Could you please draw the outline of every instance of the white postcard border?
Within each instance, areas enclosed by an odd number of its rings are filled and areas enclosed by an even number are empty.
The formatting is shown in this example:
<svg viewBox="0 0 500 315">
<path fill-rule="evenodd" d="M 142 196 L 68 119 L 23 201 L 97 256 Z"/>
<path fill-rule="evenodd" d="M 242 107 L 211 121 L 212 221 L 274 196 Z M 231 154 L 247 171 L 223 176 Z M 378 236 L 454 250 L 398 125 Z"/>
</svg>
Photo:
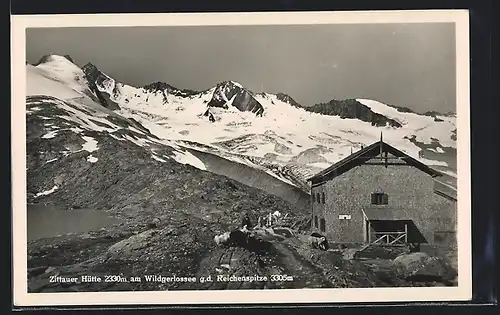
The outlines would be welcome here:
<svg viewBox="0 0 500 315">
<path fill-rule="evenodd" d="M 469 16 L 467 10 L 422 10 L 418 11 L 360 11 L 338 12 L 218 13 L 112 14 L 64 15 L 23 15 L 11 16 L 12 78 L 12 102 L 11 106 L 12 146 L 13 260 L 14 306 L 121 305 L 218 304 L 335 303 L 362 302 L 400 302 L 455 301 L 468 300 L 472 297 L 471 240 L 470 140 L 469 113 Z M 457 140 L 458 190 L 458 287 L 404 288 L 289 289 L 277 290 L 256 290 L 129 292 L 59 293 L 27 293 L 26 165 L 25 68 L 26 46 L 25 42 L 26 28 L 53 27 L 107 27 L 187 25 L 270 25 L 390 23 L 438 23 L 456 23 Z"/>
</svg>

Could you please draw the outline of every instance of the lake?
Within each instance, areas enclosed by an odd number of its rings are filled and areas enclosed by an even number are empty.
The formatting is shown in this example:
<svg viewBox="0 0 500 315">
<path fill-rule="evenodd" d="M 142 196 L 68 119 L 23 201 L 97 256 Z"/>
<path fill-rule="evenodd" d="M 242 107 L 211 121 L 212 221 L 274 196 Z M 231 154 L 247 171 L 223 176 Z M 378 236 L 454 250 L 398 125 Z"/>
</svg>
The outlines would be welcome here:
<svg viewBox="0 0 500 315">
<path fill-rule="evenodd" d="M 65 210 L 59 209 L 49 205 L 34 204 L 27 206 L 27 237 L 28 241 L 44 238 L 54 237 L 60 235 L 71 233 L 82 233 L 101 229 L 120 222 L 119 219 L 111 217 L 106 211 L 89 209 Z"/>
</svg>

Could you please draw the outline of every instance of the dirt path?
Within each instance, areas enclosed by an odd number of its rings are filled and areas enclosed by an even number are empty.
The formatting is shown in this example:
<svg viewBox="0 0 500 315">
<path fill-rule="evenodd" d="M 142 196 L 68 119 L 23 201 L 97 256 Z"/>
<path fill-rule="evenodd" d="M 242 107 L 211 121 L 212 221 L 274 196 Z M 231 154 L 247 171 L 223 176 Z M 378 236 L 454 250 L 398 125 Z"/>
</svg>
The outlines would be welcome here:
<svg viewBox="0 0 500 315">
<path fill-rule="evenodd" d="M 268 234 L 262 237 L 266 242 L 270 242 L 270 246 L 267 251 L 258 254 L 246 249 L 236 247 L 226 248 L 219 248 L 211 252 L 202 260 L 197 276 L 212 276 L 213 282 L 195 284 L 193 289 L 225 290 L 238 289 L 281 289 L 318 288 L 333 287 L 332 283 L 327 280 L 322 269 L 316 266 L 305 257 L 301 256 L 292 245 L 283 242 L 283 238 Z M 229 276 L 257 276 L 268 277 L 267 281 L 248 282 L 244 281 L 217 281 L 218 275 Z"/>
<path fill-rule="evenodd" d="M 325 277 L 321 269 L 315 266 L 310 262 L 301 257 L 294 249 L 285 244 L 277 241 L 274 245 L 279 254 L 278 258 L 278 262 L 284 269 L 288 276 L 293 276 L 293 281 L 287 281 L 286 288 L 321 288 L 332 287 L 332 284 Z"/>
</svg>

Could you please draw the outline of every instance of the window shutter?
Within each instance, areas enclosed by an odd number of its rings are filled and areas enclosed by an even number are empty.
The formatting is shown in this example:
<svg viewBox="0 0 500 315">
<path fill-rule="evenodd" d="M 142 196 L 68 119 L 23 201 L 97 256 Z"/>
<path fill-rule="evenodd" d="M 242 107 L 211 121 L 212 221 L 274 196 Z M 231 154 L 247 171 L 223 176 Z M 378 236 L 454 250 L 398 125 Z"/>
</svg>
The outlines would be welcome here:
<svg viewBox="0 0 500 315">
<path fill-rule="evenodd" d="M 388 204 L 388 195 L 386 194 L 384 194 L 382 195 L 383 199 L 383 204 L 386 205 Z"/>
<path fill-rule="evenodd" d="M 326 193 L 322 192 L 322 203 L 325 204 L 325 194 Z"/>
<path fill-rule="evenodd" d="M 377 197 L 376 199 L 377 195 L 375 194 L 371 194 L 371 204 L 376 204 L 377 202 Z"/>
</svg>

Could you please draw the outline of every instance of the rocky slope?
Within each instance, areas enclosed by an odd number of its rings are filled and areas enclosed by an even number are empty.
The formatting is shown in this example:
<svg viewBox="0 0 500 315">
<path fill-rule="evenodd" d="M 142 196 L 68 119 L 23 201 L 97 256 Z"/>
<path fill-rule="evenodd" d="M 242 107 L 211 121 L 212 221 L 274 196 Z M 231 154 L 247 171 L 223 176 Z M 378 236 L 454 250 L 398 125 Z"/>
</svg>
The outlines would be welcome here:
<svg viewBox="0 0 500 315">
<path fill-rule="evenodd" d="M 52 97 L 42 96 L 32 96 L 27 98 L 27 137 L 28 181 L 29 203 L 40 202 L 49 202 L 68 207 L 86 207 L 96 209 L 107 209 L 119 214 L 123 210 L 147 207 L 152 211 L 159 214 L 181 208 L 195 216 L 216 221 L 223 218 L 229 223 L 241 214 L 241 210 L 252 209 L 266 213 L 272 209 L 285 209 L 292 213 L 301 212 L 281 199 L 222 176 L 204 170 L 205 166 L 187 150 L 173 144 L 169 146 L 161 142 L 145 128 L 135 122 L 116 115 L 99 117 L 97 112 L 90 116 L 90 108 L 78 108 L 75 104 Z"/>
<path fill-rule="evenodd" d="M 339 116 L 341 118 L 358 119 L 362 121 L 368 122 L 375 126 L 386 126 L 388 125 L 392 127 L 401 128 L 401 124 L 395 120 L 374 112 L 367 106 L 354 99 L 342 100 L 344 101 L 332 100 L 327 103 L 320 103 L 307 108 L 308 111 L 325 115 Z"/>
<path fill-rule="evenodd" d="M 91 108 L 53 97 L 43 96 L 30 96 L 27 100 L 27 115 L 28 203 L 48 204 L 67 211 L 71 209 L 93 209 L 107 212 L 119 222 L 99 230 L 38 239 L 28 242 L 29 292 L 74 291 L 176 289 L 180 284 L 171 285 L 156 282 L 130 283 L 96 283 L 81 285 L 49 282 L 50 276 L 107 275 L 123 275 L 172 274 L 195 275 L 203 270 L 202 260 L 212 259 L 223 252 L 214 252 L 213 236 L 239 225 L 242 213 L 248 210 L 253 220 L 270 212 L 279 211 L 299 220 L 305 216 L 303 209 L 259 189 L 253 188 L 224 176 L 200 169 L 204 167 L 191 153 L 175 145 L 169 146 L 157 141 L 144 127 L 117 115 L 92 112 Z M 245 251 L 238 265 L 258 269 L 259 256 Z M 189 162 L 200 168 L 187 164 L 185 158 L 191 156 Z M 247 265 L 253 261 L 256 265 Z"/>
</svg>

